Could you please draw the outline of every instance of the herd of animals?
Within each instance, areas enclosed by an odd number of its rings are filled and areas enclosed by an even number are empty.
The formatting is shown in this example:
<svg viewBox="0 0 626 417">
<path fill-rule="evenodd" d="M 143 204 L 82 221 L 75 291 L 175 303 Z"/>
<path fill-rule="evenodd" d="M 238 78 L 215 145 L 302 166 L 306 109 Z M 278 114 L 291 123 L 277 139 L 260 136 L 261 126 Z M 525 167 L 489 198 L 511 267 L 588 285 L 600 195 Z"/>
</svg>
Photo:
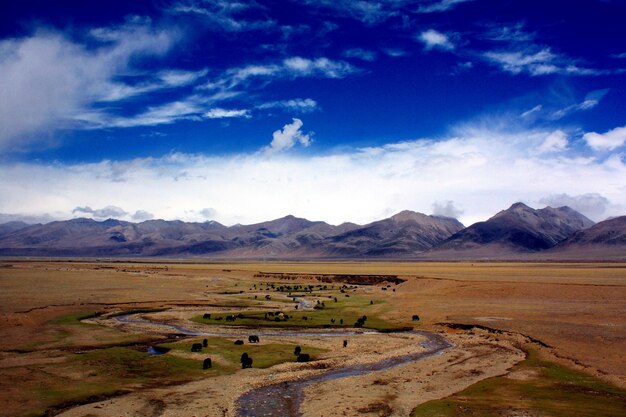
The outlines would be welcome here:
<svg viewBox="0 0 626 417">
<path fill-rule="evenodd" d="M 291 297 L 291 291 L 298 291 L 311 292 L 316 287 L 313 285 L 306 286 L 302 285 L 286 285 L 276 286 L 272 283 L 260 284 L 265 285 L 267 289 L 272 289 L 279 292 L 288 292 Z M 303 353 L 301 346 L 296 346 L 294 350 L 295 358 L 297 362 L 309 362 L 311 359 L 311 355 L 307 353 Z M 281 312 L 267 312 L 264 318 L 277 321 L 282 320 L 286 320 L 290 317 Z M 240 361 L 242 369 L 251 368 L 253 364 L 253 360 L 246 351 L 241 356 Z M 208 348 L 208 340 L 204 339 L 201 343 L 193 343 L 191 347 L 191 352 L 202 352 L 203 348 Z M 367 316 L 363 315 L 356 320 L 353 327 L 358 328 L 363 328 L 367 320 Z M 225 321 L 234 321 L 238 318 L 245 318 L 243 314 L 236 315 L 232 314 L 224 317 Z M 350 290 L 355 291 L 358 286 L 352 286 L 342 285 L 340 289 L 341 294 Z M 251 335 L 247 337 L 250 344 L 259 343 L 260 339 L 258 335 Z M 208 369 L 212 367 L 212 362 L 211 358 L 205 358 L 203 362 L 203 369 Z M 324 303 L 318 300 L 313 309 L 318 309 L 323 308 Z M 202 319 L 212 319 L 212 313 L 203 313 Z M 328 289 L 328 285 L 317 285 L 317 290 L 324 290 Z M 234 345 L 244 345 L 244 340 L 238 339 L 234 341 Z M 412 321 L 420 321 L 419 315 L 412 315 Z M 348 347 L 348 340 L 343 340 L 343 348 Z M 390 285 L 381 287 L 385 291 Z M 223 317 L 216 317 L 215 320 L 221 320 Z M 266 295 L 266 299 L 271 299 L 270 295 Z M 340 325 L 343 325 L 343 319 L 340 319 Z M 330 323 L 335 324 L 334 317 Z M 334 296 L 334 302 L 339 301 Z M 308 319 L 304 315 L 303 320 Z M 256 283 L 253 288 L 257 289 Z M 346 293 L 345 297 L 350 297 Z M 373 304 L 372 300 L 369 304 Z"/>
<path fill-rule="evenodd" d="M 295 346 L 294 353 L 297 362 L 309 362 L 311 358 L 310 354 L 302 352 L 301 346 Z M 251 368 L 253 363 L 253 360 L 246 351 L 241 356 L 240 361 L 242 369 Z M 191 352 L 201 352 L 203 348 L 208 348 L 208 339 L 204 338 L 202 343 L 193 343 L 191 347 Z M 205 358 L 203 361 L 203 369 L 205 370 L 212 367 L 212 358 Z M 258 335 L 251 335 L 247 337 L 249 343 L 259 343 L 260 339 Z M 243 345 L 245 341 L 238 339 L 233 343 L 236 345 Z M 348 345 L 348 340 L 343 340 L 343 346 L 345 349 Z"/>
<path fill-rule="evenodd" d="M 294 350 L 294 354 L 296 358 L 296 362 L 309 362 L 311 358 L 310 354 L 302 352 L 301 346 L 296 346 Z M 242 353 L 240 361 L 242 369 L 251 368 L 253 363 L 253 360 L 247 352 Z M 208 348 L 208 339 L 205 338 L 201 343 L 193 343 L 191 347 L 191 352 L 201 352 L 203 348 Z M 358 319 L 354 326 L 357 328 L 363 327 L 368 317 L 364 315 Z M 258 335 L 248 335 L 248 343 L 252 344 L 261 342 Z M 211 358 L 205 358 L 203 362 L 203 369 L 208 369 L 212 367 L 212 362 Z M 240 339 L 234 340 L 234 345 L 244 345 L 244 340 Z M 412 321 L 420 321 L 419 315 L 412 315 Z M 343 340 L 343 348 L 348 347 L 348 340 Z M 203 318 L 210 318 L 210 314 L 206 313 Z"/>
</svg>

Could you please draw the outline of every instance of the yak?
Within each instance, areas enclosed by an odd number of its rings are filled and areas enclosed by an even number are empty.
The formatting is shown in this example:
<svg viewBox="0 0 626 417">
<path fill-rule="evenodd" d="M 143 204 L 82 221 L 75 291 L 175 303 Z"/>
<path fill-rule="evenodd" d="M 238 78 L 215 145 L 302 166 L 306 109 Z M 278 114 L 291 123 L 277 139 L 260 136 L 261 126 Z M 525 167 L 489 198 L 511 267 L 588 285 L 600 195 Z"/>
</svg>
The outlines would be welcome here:
<svg viewBox="0 0 626 417">
<path fill-rule="evenodd" d="M 253 360 L 245 351 L 241 356 L 241 357 L 240 361 L 242 365 L 242 369 L 251 368 L 252 366 Z"/>
</svg>

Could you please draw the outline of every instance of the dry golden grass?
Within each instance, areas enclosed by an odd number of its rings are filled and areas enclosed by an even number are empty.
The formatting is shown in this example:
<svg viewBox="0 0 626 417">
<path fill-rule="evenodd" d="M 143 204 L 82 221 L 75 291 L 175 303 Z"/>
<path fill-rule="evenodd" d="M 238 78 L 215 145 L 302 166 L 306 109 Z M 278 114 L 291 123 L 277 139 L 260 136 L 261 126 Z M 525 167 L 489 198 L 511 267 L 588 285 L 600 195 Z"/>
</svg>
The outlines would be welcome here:
<svg viewBox="0 0 626 417">
<path fill-rule="evenodd" d="M 578 363 L 578 367 L 619 385 L 626 386 L 626 273 L 625 263 L 497 263 L 325 262 L 172 262 L 156 263 L 69 261 L 47 262 L 4 261 L 0 263 L 0 375 L 3 380 L 25 378 L 32 382 L 36 377 L 32 370 L 66 369 L 60 348 L 69 347 L 115 345 L 147 337 L 94 326 L 68 326 L 51 320 L 59 316 L 98 311 L 113 311 L 134 308 L 201 306 L 227 302 L 233 299 L 219 293 L 248 291 L 256 271 L 271 272 L 357 274 L 397 274 L 408 281 L 395 287 L 396 291 L 382 291 L 380 285 L 358 289 L 361 295 L 387 301 L 370 307 L 372 314 L 398 325 L 411 325 L 411 314 L 420 314 L 420 326 L 434 329 L 439 322 L 471 323 L 527 335 L 540 340 L 551 346 L 549 353 L 558 357 L 567 365 Z M 0 394 L 0 404 L 5 410 L 24 411 L 19 402 L 32 405 L 36 402 L 26 394 L 12 389 L 11 396 Z M 80 371 L 71 377 L 80 380 Z"/>
</svg>

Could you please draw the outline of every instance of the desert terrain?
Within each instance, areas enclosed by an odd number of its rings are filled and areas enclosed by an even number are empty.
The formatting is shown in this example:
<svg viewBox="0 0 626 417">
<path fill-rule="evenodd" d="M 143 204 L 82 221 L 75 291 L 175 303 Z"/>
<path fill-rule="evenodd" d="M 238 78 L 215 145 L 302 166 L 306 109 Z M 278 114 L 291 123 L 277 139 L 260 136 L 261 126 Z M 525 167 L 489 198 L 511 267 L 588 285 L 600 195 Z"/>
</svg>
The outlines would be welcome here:
<svg viewBox="0 0 626 417">
<path fill-rule="evenodd" d="M 484 415 L 567 416 L 626 416 L 626 263 L 574 263 L 246 262 L 219 262 L 47 260 L 5 260 L 0 263 L 0 416 L 62 415 L 67 416 L 227 416 L 272 415 L 333 416 L 480 416 Z M 251 368 L 241 369 L 240 358 L 244 352 L 255 360 Z M 298 346 L 311 360 L 298 362 L 294 350 Z M 207 340 L 198 353 L 191 351 L 192 345 Z M 259 335 L 260 343 L 250 343 L 249 335 Z M 204 359 L 211 358 L 211 368 L 203 369 Z"/>
</svg>

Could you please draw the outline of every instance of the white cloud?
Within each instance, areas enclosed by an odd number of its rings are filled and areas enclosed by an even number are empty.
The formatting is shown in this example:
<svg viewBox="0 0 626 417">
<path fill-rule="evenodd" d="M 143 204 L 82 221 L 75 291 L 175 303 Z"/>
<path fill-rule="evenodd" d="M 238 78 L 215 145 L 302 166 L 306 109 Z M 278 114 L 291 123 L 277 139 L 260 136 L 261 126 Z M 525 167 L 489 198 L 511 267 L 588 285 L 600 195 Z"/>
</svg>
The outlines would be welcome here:
<svg viewBox="0 0 626 417">
<path fill-rule="evenodd" d="M 406 54 L 408 53 L 404 50 L 399 48 L 386 48 L 383 50 L 388 56 L 395 57 L 400 57 L 408 55 Z"/>
<path fill-rule="evenodd" d="M 300 130 L 304 123 L 300 119 L 294 118 L 291 124 L 284 125 L 282 129 L 278 130 L 273 133 L 273 138 L 269 146 L 263 149 L 268 153 L 275 153 L 287 150 L 299 143 L 303 146 L 308 147 L 311 142 L 310 134 L 305 134 Z"/>
<path fill-rule="evenodd" d="M 418 13 L 430 13 L 441 12 L 449 10 L 453 8 L 458 4 L 468 2 L 473 0 L 439 0 L 426 5 L 420 5 L 417 10 Z"/>
<path fill-rule="evenodd" d="M 463 214 L 463 210 L 456 208 L 453 201 L 448 200 L 446 201 L 438 201 L 432 204 L 432 211 L 433 215 L 453 218 L 457 218 Z"/>
<path fill-rule="evenodd" d="M 251 9 L 263 9 L 260 5 L 253 1 L 240 0 L 236 1 L 220 0 L 203 1 L 189 0 L 183 0 L 173 5 L 168 11 L 175 14 L 191 14 L 200 17 L 207 27 L 217 30 L 229 32 L 240 32 L 267 29 L 276 25 L 276 22 L 270 19 L 263 19 L 247 20 L 239 15 Z M 261 15 L 258 13 L 251 13 L 247 12 L 247 16 Z"/>
<path fill-rule="evenodd" d="M 120 101 L 135 96 L 161 90 L 178 88 L 195 83 L 207 74 L 207 69 L 196 71 L 172 70 L 161 71 L 156 74 L 153 80 L 145 81 L 138 84 L 132 85 L 120 83 L 111 83 L 105 96 L 98 100 L 103 102 L 112 101 Z"/>
<path fill-rule="evenodd" d="M 234 89 L 244 84 L 248 84 L 253 81 L 258 85 L 259 80 L 264 80 L 268 82 L 277 79 L 293 79 L 303 77 L 338 78 L 342 78 L 359 71 L 357 68 L 343 61 L 336 61 L 323 57 L 312 59 L 294 56 L 275 63 L 262 65 L 256 64 L 233 68 L 229 69 L 216 79 L 210 81 L 203 86 L 204 89 L 222 91 L 226 91 Z"/>
<path fill-rule="evenodd" d="M 105 207 L 100 209 L 93 209 L 88 206 L 82 207 L 77 207 L 72 210 L 73 215 L 76 213 L 81 214 L 87 214 L 97 219 L 104 219 L 113 218 L 117 219 L 126 216 L 128 213 L 121 208 L 113 205 L 109 205 Z"/>
<path fill-rule="evenodd" d="M 587 94 L 585 98 L 582 102 L 574 104 L 558 110 L 554 111 L 551 116 L 551 119 L 556 120 L 560 119 L 572 113 L 590 110 L 594 108 L 599 105 L 603 97 L 608 93 L 609 89 L 602 89 L 600 90 L 595 90 Z"/>
<path fill-rule="evenodd" d="M 427 50 L 435 49 L 450 50 L 454 50 L 454 45 L 451 41 L 448 35 L 437 31 L 433 29 L 430 29 L 419 34 L 418 38 L 425 46 L 423 47 Z"/>
<path fill-rule="evenodd" d="M 84 122 L 83 128 L 88 129 L 111 128 L 124 128 L 142 126 L 154 126 L 173 123 L 180 120 L 201 120 L 207 104 L 204 99 L 196 96 L 192 96 L 181 100 L 168 103 L 158 106 L 150 107 L 145 111 L 141 113 L 127 117 L 121 116 L 115 116 L 97 111 L 75 115 L 75 120 Z"/>
<path fill-rule="evenodd" d="M 527 72 L 533 75 L 542 75 L 554 73 L 559 71 L 559 67 L 551 63 L 557 58 L 548 48 L 535 52 L 531 53 L 523 51 L 513 51 L 487 52 L 483 55 L 487 60 L 500 66 L 504 70 L 513 74 L 518 74 L 522 72 Z"/>
<path fill-rule="evenodd" d="M 140 222 L 148 220 L 152 220 L 154 217 L 154 215 L 144 210 L 138 210 L 133 214 L 132 214 L 131 218 L 133 221 Z"/>
<path fill-rule="evenodd" d="M 526 73 L 532 76 L 538 76 L 554 74 L 577 75 L 597 75 L 606 73 L 607 71 L 581 67 L 577 65 L 572 59 L 553 53 L 550 48 L 546 47 L 539 48 L 532 46 L 526 46 L 510 50 L 492 51 L 487 51 L 482 54 L 483 59 L 492 64 L 498 66 L 504 71 L 508 72 L 515 75 L 523 73 Z"/>
<path fill-rule="evenodd" d="M 29 224 L 43 224 L 51 222 L 57 220 L 58 218 L 63 219 L 65 217 L 57 217 L 53 216 L 48 213 L 38 214 L 33 215 L 12 213 L 0 213 L 0 224 L 11 222 L 23 222 Z"/>
<path fill-rule="evenodd" d="M 359 48 L 352 48 L 344 51 L 343 56 L 350 58 L 357 58 L 366 61 L 371 62 L 377 60 L 377 54 L 375 51 L 367 50 Z"/>
<path fill-rule="evenodd" d="M 250 118 L 250 111 L 246 109 L 231 109 L 213 108 L 206 113 L 205 117 L 213 119 L 230 118 Z"/>
<path fill-rule="evenodd" d="M 398 14 L 398 10 L 404 6 L 406 1 L 402 0 L 384 1 L 384 2 L 373 0 L 304 0 L 309 6 L 316 8 L 325 8 L 330 9 L 341 15 L 356 19 L 368 25 L 373 25 L 381 23 Z"/>
<path fill-rule="evenodd" d="M 488 25 L 488 31 L 479 36 L 480 38 L 496 42 L 507 42 L 516 44 L 530 42 L 534 41 L 536 37 L 535 33 L 526 32 L 524 29 L 524 23 L 519 23 L 509 26 L 498 24 L 492 24 Z"/>
<path fill-rule="evenodd" d="M 542 110 L 543 106 L 540 104 L 522 113 L 521 116 L 523 118 L 531 118 L 537 115 Z"/>
<path fill-rule="evenodd" d="M 318 103 L 314 100 L 310 98 L 302 99 L 299 98 L 295 99 L 285 100 L 279 101 L 275 101 L 262 104 L 256 107 L 259 109 L 264 109 L 281 108 L 290 111 L 294 111 L 300 113 L 305 113 L 312 112 L 318 109 Z"/>
<path fill-rule="evenodd" d="M 583 135 L 583 138 L 592 149 L 599 151 L 610 151 L 618 148 L 622 146 L 626 143 L 626 126 L 615 128 L 605 133 L 601 134 L 594 132 L 587 133 Z"/>
<path fill-rule="evenodd" d="M 364 223 L 382 218 L 391 210 L 397 212 L 408 208 L 426 213 L 432 212 L 433 202 L 452 201 L 464 210 L 459 220 L 466 224 L 484 220 L 516 201 L 537 201 L 548 196 L 564 194 L 571 196 L 598 194 L 610 202 L 602 217 L 626 214 L 626 165 L 618 153 L 598 158 L 582 156 L 573 145 L 562 152 L 537 154 L 535 150 L 544 142 L 550 131 L 521 131 L 514 134 L 505 131 L 466 127 L 457 131 L 455 136 L 434 140 L 415 140 L 362 149 L 336 151 L 316 156 L 284 152 L 268 156 L 265 152 L 219 156 L 173 154 L 160 158 L 145 158 L 119 162 L 106 161 L 70 165 L 58 164 L 0 162 L 0 213 L 21 213 L 24 217 L 52 213 L 57 218 L 71 218 L 75 206 L 100 208 L 111 205 L 121 207 L 127 212 L 148 211 L 158 218 L 198 221 L 198 212 L 190 213 L 189 207 L 207 208 L 207 201 L 216 212 L 213 219 L 225 224 L 252 223 L 291 214 L 337 224 L 347 220 Z M 278 134 L 289 135 L 289 129 L 280 129 Z M 595 215 L 589 214 L 593 220 L 602 220 Z M 294 121 L 290 124 L 293 128 L 300 125 Z"/>
<path fill-rule="evenodd" d="M 597 193 L 589 193 L 580 195 L 556 194 L 552 195 L 540 199 L 539 202 L 555 208 L 563 206 L 567 206 L 575 210 L 592 219 L 603 219 L 603 215 L 607 212 L 611 205 L 610 201 L 605 197 Z"/>
<path fill-rule="evenodd" d="M 206 219 L 211 219 L 215 217 L 217 213 L 215 209 L 211 208 L 204 208 L 198 212 Z"/>
<path fill-rule="evenodd" d="M 538 153 L 542 153 L 557 152 L 563 151 L 567 149 L 568 143 L 568 139 L 566 133 L 560 130 L 557 130 L 547 135 L 545 139 L 537 149 Z"/>
<path fill-rule="evenodd" d="M 157 30 L 144 25 L 129 24 L 116 28 L 91 31 L 96 41 L 105 43 L 95 49 L 88 49 L 69 40 L 60 33 L 40 31 L 28 37 L 0 41 L 0 89 L 2 96 L 0 103 L 0 149 L 23 147 L 32 142 L 40 141 L 43 135 L 37 133 L 62 127 L 75 126 L 78 115 L 84 113 L 95 101 L 106 100 L 119 85 L 113 79 L 128 69 L 132 58 L 141 55 L 161 55 L 168 51 L 177 36 L 172 32 Z"/>
<path fill-rule="evenodd" d="M 283 63 L 283 67 L 286 71 L 288 73 L 295 76 L 321 76 L 331 78 L 342 78 L 355 71 L 351 65 L 341 61 L 333 61 L 324 57 L 315 59 L 313 60 L 300 57 L 292 57 L 284 60 Z"/>
</svg>

